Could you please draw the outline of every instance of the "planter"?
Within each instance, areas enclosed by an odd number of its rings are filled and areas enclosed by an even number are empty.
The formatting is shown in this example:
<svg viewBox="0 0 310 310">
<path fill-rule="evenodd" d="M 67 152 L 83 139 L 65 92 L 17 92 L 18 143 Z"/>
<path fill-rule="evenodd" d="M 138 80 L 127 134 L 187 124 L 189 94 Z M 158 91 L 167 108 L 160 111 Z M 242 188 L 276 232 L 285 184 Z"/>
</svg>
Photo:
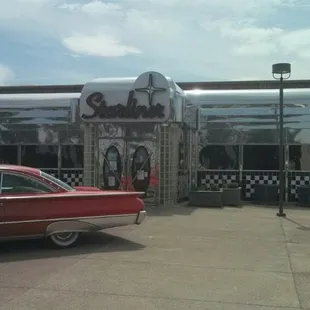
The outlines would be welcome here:
<svg viewBox="0 0 310 310">
<path fill-rule="evenodd" d="M 222 200 L 224 206 L 237 206 L 241 205 L 241 187 L 236 187 L 238 188 L 225 188 L 223 189 Z"/>
<path fill-rule="evenodd" d="M 218 190 L 220 191 L 193 191 L 189 192 L 189 204 L 190 206 L 203 207 L 223 207 L 222 198 L 223 190 Z"/>
<path fill-rule="evenodd" d="M 298 201 L 300 205 L 305 206 L 310 206 L 310 186 L 301 186 L 297 188 L 298 197 Z"/>
<path fill-rule="evenodd" d="M 277 185 L 264 185 L 258 184 L 254 186 L 255 191 L 254 193 L 254 197 L 253 201 L 257 203 L 264 204 L 277 204 L 279 200 L 279 195 L 278 190 L 279 192 L 279 186 Z"/>
</svg>

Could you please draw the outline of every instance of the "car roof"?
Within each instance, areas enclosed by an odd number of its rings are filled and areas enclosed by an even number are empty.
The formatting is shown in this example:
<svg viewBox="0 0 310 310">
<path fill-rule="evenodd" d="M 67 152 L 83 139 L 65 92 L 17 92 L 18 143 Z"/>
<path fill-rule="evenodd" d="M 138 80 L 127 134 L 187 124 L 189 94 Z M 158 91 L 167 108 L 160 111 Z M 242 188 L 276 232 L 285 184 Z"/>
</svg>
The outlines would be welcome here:
<svg viewBox="0 0 310 310">
<path fill-rule="evenodd" d="M 40 169 L 25 166 L 13 165 L 8 165 L 0 164 L 0 170 L 12 171 L 17 172 L 21 172 L 36 175 L 40 175 Z"/>
</svg>

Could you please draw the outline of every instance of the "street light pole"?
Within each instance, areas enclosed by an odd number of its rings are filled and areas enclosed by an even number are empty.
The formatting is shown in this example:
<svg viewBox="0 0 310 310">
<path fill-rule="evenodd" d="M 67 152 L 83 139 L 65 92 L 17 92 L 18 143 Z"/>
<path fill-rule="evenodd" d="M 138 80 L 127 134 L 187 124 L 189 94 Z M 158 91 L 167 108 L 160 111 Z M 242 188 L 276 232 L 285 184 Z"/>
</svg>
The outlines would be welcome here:
<svg viewBox="0 0 310 310">
<path fill-rule="evenodd" d="M 279 217 L 285 217 L 286 215 L 284 212 L 284 204 L 285 186 L 284 163 L 284 107 L 283 80 L 289 78 L 291 73 L 291 65 L 288 63 L 280 63 L 272 65 L 272 69 L 273 77 L 279 80 L 279 131 L 278 129 L 279 137 L 279 209 L 277 215 Z M 275 77 L 279 74 L 279 78 Z M 286 76 L 284 79 L 284 74 Z"/>
<path fill-rule="evenodd" d="M 284 124 L 284 117 L 283 113 L 284 111 L 283 90 L 283 77 L 282 74 L 280 78 L 279 95 L 279 188 L 280 186 L 279 195 L 279 211 L 276 215 L 280 217 L 284 217 L 287 215 L 283 212 L 284 204 L 285 186 L 284 165 L 284 143 L 283 139 L 284 134 L 283 130 Z"/>
</svg>

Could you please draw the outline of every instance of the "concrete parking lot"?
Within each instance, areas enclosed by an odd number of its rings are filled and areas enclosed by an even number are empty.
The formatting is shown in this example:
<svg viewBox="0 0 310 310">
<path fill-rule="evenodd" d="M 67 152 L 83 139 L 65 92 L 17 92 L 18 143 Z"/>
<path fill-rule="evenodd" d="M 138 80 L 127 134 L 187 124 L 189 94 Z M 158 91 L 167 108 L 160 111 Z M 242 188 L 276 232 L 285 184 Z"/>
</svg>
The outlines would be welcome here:
<svg viewBox="0 0 310 310">
<path fill-rule="evenodd" d="M 226 310 L 243 309 L 251 310 L 268 309 L 310 309 L 310 210 L 300 210 L 292 208 L 287 211 L 287 219 L 276 218 L 276 209 L 264 207 L 246 206 L 242 208 L 208 209 L 199 209 L 180 206 L 168 208 L 151 209 L 149 219 L 140 226 L 112 229 L 102 233 L 84 236 L 78 247 L 63 251 L 47 249 L 41 242 L 23 242 L 0 244 L 0 309 L 45 309 L 77 309 L 135 309 L 222 309 Z"/>
</svg>

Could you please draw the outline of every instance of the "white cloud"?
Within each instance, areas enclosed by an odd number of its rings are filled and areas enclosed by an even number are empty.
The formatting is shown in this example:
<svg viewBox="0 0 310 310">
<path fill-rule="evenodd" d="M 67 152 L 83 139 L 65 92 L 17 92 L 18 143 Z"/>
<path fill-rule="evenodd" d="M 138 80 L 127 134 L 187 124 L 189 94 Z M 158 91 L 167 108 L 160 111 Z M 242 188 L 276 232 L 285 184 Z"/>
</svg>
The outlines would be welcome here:
<svg viewBox="0 0 310 310">
<path fill-rule="evenodd" d="M 122 44 L 112 37 L 102 34 L 96 35 L 75 35 L 68 37 L 63 40 L 64 45 L 69 49 L 78 54 L 86 54 L 95 56 L 110 57 L 117 57 L 124 56 L 128 54 L 137 54 L 141 52 L 134 47 Z"/>
<path fill-rule="evenodd" d="M 68 10 L 72 12 L 78 12 L 80 11 L 87 14 L 96 16 L 101 15 L 107 14 L 110 15 L 122 13 L 122 6 L 118 5 L 119 4 L 108 3 L 97 0 L 84 4 L 75 3 L 71 4 L 66 4 L 66 3 L 59 6 L 60 9 Z M 29 0 L 32 1 L 40 1 L 38 0 Z"/>
<path fill-rule="evenodd" d="M 215 80 L 224 79 L 248 79 L 254 76 L 265 79 L 271 78 L 271 64 L 280 61 L 292 62 L 292 78 L 308 78 L 307 68 L 310 55 L 310 28 L 292 26 L 298 21 L 298 15 L 293 14 L 301 5 L 304 10 L 309 10 L 305 1 L 297 0 L 147 0 L 140 1 L 134 0 L 105 1 L 97 0 L 92 1 L 38 0 L 10 0 L 3 3 L 0 13 L 0 27 L 39 34 L 56 39 L 67 48 L 69 54 L 105 57 L 118 57 L 136 55 L 135 61 L 145 63 L 145 68 L 151 65 L 155 69 L 164 69 L 164 73 L 173 77 L 173 73 L 190 73 L 194 76 L 204 76 Z M 278 22 L 278 14 L 286 9 L 291 21 L 284 26 Z"/>
<path fill-rule="evenodd" d="M 4 85 L 8 82 L 9 82 L 13 79 L 14 75 L 11 69 L 8 67 L 4 65 L 0 64 L 0 85 Z"/>
</svg>

